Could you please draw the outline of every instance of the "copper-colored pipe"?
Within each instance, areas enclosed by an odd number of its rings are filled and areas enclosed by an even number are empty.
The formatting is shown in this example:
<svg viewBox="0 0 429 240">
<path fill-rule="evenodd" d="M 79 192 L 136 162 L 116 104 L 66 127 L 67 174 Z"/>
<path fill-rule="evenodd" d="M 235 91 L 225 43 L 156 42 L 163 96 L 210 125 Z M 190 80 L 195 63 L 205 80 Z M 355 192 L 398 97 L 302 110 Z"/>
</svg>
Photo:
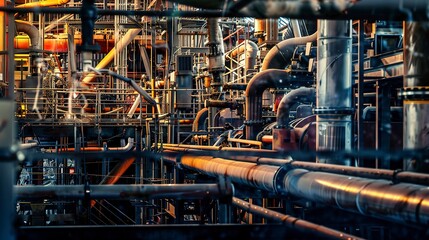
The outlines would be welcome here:
<svg viewBox="0 0 429 240">
<path fill-rule="evenodd" d="M 115 184 L 128 169 L 134 162 L 136 158 L 132 157 L 122 161 L 115 166 L 109 173 L 106 177 L 102 179 L 102 181 L 98 184 L 102 185 L 103 184 L 107 185 L 111 185 Z M 93 206 L 97 203 L 96 202 L 95 200 L 91 200 L 91 207 L 95 207 Z"/>
<path fill-rule="evenodd" d="M 302 198 L 364 215 L 405 224 L 415 224 L 425 226 L 429 225 L 429 196 L 426 186 L 402 183 L 392 185 L 391 181 L 371 179 L 319 172 L 312 172 L 301 169 L 292 169 L 285 167 L 258 165 L 254 163 L 240 162 L 208 156 L 199 156 L 183 155 L 180 162 L 185 167 L 213 177 L 222 176 L 228 176 L 233 182 L 280 194 L 288 194 Z"/>
<path fill-rule="evenodd" d="M 262 142 L 266 144 L 271 144 L 273 140 L 273 136 L 271 135 L 264 135 L 262 138 Z"/>
<path fill-rule="evenodd" d="M 104 184 L 108 185 L 111 184 L 115 184 L 128 169 L 133 163 L 134 163 L 135 159 L 134 157 L 131 157 L 117 164 L 114 168 L 100 183 L 100 184 Z"/>
</svg>

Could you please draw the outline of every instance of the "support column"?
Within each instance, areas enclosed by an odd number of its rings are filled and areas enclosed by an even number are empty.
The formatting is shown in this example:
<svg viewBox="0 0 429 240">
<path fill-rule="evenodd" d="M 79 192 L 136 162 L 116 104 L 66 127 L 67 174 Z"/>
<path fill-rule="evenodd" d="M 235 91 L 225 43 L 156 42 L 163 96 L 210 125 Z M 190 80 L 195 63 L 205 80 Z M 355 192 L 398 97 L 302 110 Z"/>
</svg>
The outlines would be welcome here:
<svg viewBox="0 0 429 240">
<path fill-rule="evenodd" d="M 403 105 L 404 110 L 403 143 L 404 149 L 429 149 L 429 132 L 428 128 L 429 124 L 429 51 L 429 22 L 404 22 L 404 87 L 402 94 L 404 100 Z M 422 172 L 429 173 L 429 159 L 404 159 L 404 170 L 409 171 Z"/>
<path fill-rule="evenodd" d="M 0 239 L 5 240 L 15 240 L 15 233 L 14 224 L 16 203 L 15 196 L 13 189 L 13 185 L 15 184 L 16 159 L 14 158 L 12 148 L 15 142 L 15 129 L 14 112 L 15 106 L 14 101 L 8 100 L 0 100 L 0 111 L 1 113 L 0 118 L 0 190 Z"/>
<path fill-rule="evenodd" d="M 314 112 L 317 114 L 317 124 L 316 147 L 317 151 L 323 151 L 350 150 L 352 145 L 352 129 L 351 116 L 354 112 L 352 106 L 352 52 L 351 21 L 318 20 L 318 30 L 317 73 L 317 107 Z M 319 158 L 317 162 L 346 165 L 351 165 L 350 159 L 323 159 Z"/>
</svg>

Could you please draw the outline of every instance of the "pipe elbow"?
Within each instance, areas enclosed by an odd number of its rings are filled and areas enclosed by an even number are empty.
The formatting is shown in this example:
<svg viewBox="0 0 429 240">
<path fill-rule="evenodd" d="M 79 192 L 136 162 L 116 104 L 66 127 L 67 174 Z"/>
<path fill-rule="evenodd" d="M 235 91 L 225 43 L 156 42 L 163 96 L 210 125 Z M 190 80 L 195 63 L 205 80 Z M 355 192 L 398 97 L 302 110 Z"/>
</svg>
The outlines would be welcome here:
<svg viewBox="0 0 429 240">
<path fill-rule="evenodd" d="M 303 101 L 303 99 L 307 99 L 310 101 L 315 101 L 316 90 L 313 88 L 300 87 L 302 88 L 295 89 L 291 91 L 283 97 L 279 104 L 277 114 L 277 126 L 282 127 L 289 127 L 289 115 L 291 107 L 296 103 L 300 101 Z"/>
<path fill-rule="evenodd" d="M 317 31 L 311 35 L 307 36 L 288 39 L 281 42 L 277 44 L 272 48 L 270 50 L 267 54 L 262 63 L 261 71 L 273 68 L 278 69 L 283 69 L 287 67 L 290 63 L 291 58 L 293 57 L 293 53 L 296 46 L 305 44 L 308 42 L 313 42 L 317 40 Z"/>
<path fill-rule="evenodd" d="M 16 30 L 18 32 L 23 32 L 28 35 L 31 41 L 31 47 L 35 49 L 40 49 L 39 40 L 39 32 L 37 28 L 35 26 L 28 22 L 20 20 L 15 20 Z"/>
</svg>

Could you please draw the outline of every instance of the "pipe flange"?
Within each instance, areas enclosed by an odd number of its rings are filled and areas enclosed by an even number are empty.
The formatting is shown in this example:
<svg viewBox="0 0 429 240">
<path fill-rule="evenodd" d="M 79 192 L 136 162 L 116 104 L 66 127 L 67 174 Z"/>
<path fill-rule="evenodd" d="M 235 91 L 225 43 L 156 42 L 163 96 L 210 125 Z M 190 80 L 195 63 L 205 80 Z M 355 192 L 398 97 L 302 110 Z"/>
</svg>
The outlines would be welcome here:
<svg viewBox="0 0 429 240">
<path fill-rule="evenodd" d="M 260 125 L 264 124 L 266 122 L 263 120 L 245 120 L 244 123 L 245 126 Z"/>
<path fill-rule="evenodd" d="M 314 114 L 321 115 L 353 115 L 355 111 L 354 108 L 334 108 L 322 107 L 318 107 L 320 108 L 316 108 L 313 110 Z"/>
<path fill-rule="evenodd" d="M 400 181 L 397 177 L 398 174 L 404 171 L 401 169 L 397 169 L 393 171 L 392 179 L 392 183 L 395 184 L 400 183 Z"/>
<path fill-rule="evenodd" d="M 425 86 L 421 86 L 423 87 L 404 87 L 403 90 L 402 88 L 398 94 L 399 98 L 400 97 L 404 100 L 429 100 L 429 87 Z"/>
<path fill-rule="evenodd" d="M 287 174 L 289 171 L 294 169 L 293 164 L 292 166 L 293 161 L 290 161 L 290 162 L 283 165 L 278 169 L 274 176 L 274 188 L 276 193 L 280 195 L 286 195 L 283 186 L 284 179 Z"/>
</svg>

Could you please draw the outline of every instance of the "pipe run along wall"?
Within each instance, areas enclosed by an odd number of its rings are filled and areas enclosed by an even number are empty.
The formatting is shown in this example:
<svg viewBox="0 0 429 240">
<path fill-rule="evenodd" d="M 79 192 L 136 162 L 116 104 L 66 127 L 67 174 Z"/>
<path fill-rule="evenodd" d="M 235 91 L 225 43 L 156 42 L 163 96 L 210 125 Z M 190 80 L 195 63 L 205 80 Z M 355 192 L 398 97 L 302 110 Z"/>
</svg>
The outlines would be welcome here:
<svg viewBox="0 0 429 240">
<path fill-rule="evenodd" d="M 276 193 L 281 195 L 286 194 L 309 200 L 318 203 L 324 204 L 364 215 L 405 224 L 415 224 L 425 226 L 429 226 L 429 189 L 425 186 L 403 183 L 393 184 L 389 181 L 369 179 L 342 175 L 318 172 L 311 172 L 306 170 L 290 168 L 286 165 L 282 167 L 265 165 L 258 165 L 254 163 L 240 162 L 208 156 L 201 156 L 183 155 L 180 162 L 183 167 L 194 170 L 213 177 L 224 176 L 230 178 L 232 182 Z"/>
</svg>

